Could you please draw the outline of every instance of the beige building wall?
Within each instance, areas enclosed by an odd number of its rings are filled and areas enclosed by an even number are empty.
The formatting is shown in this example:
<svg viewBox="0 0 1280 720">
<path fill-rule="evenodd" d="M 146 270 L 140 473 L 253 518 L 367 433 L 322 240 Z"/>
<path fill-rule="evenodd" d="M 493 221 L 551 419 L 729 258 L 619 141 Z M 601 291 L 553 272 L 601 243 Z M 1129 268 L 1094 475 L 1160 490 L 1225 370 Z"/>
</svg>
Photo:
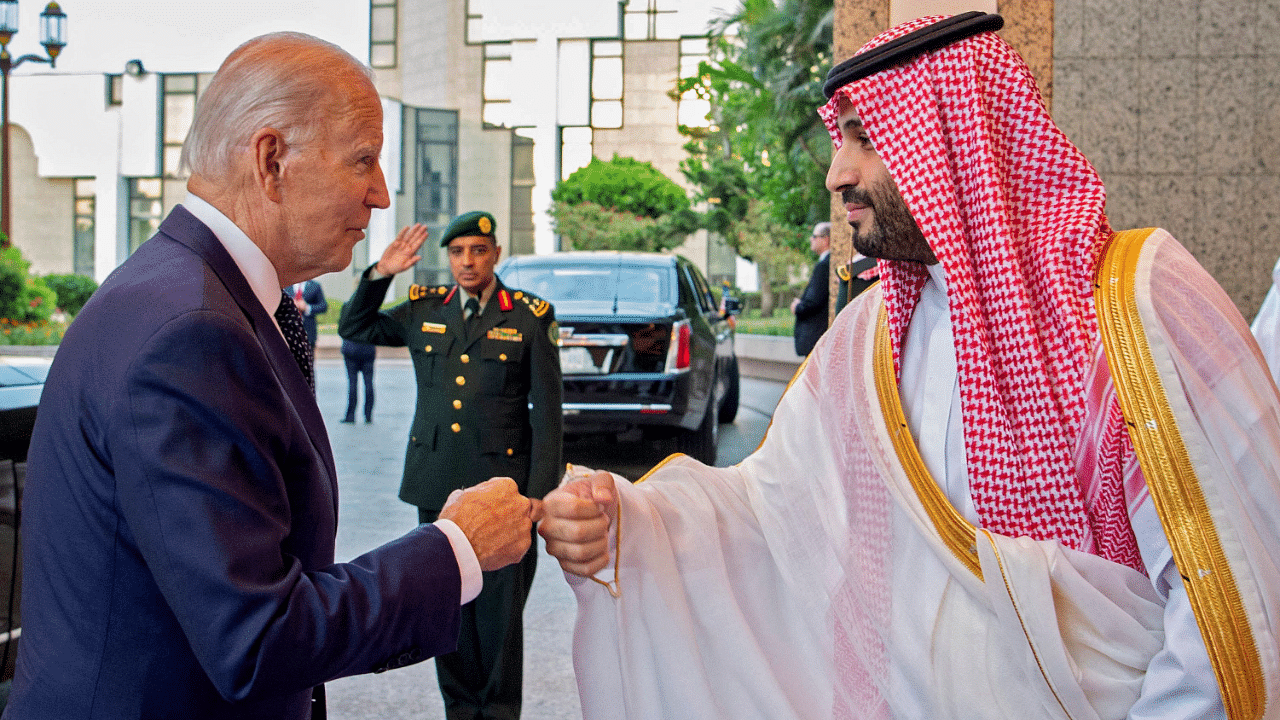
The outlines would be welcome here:
<svg viewBox="0 0 1280 720">
<path fill-rule="evenodd" d="M 1247 319 L 1252 318 L 1270 285 L 1271 270 L 1280 252 L 1280 98 L 1274 78 L 1280 77 L 1280 5 L 1259 0 L 1226 2 L 1117 0 L 1000 0 L 997 9 L 1007 20 L 1001 35 L 1022 52 L 1044 92 L 1056 122 L 1098 169 L 1108 189 L 1107 214 L 1114 228 L 1162 226 L 1180 240 L 1227 291 Z M 837 57 L 848 57 L 864 41 L 889 25 L 889 0 L 837 0 Z M 848 256 L 848 229 L 841 221 L 833 243 Z"/>
<path fill-rule="evenodd" d="M 1054 4 L 1055 120 L 1099 170 L 1108 188 L 1108 216 L 1115 229 L 1156 225 L 1166 228 L 1186 246 L 1226 290 L 1248 320 L 1252 318 L 1269 286 L 1272 267 L 1280 253 L 1280 96 L 1275 85 L 1280 74 L 1280 5 L 1252 0 L 1225 2 L 1111 0 L 1105 3 L 1059 0 Z"/>
<path fill-rule="evenodd" d="M 616 154 L 651 163 L 666 176 L 687 189 L 688 185 L 680 169 L 680 163 L 687 155 L 683 148 L 687 140 L 677 129 L 677 103 L 669 97 L 679 77 L 679 41 L 650 40 L 624 42 L 624 78 L 623 128 L 617 129 L 598 129 L 593 134 L 593 155 L 607 161 Z M 706 231 L 698 231 L 675 250 L 697 264 L 704 272 L 708 271 L 708 239 Z"/>
<path fill-rule="evenodd" d="M 12 241 L 30 262 L 32 274 L 71 273 L 73 268 L 72 248 L 68 239 L 73 236 L 74 181 L 69 179 L 43 178 L 37 174 L 37 161 L 30 136 L 20 126 L 10 125 L 10 176 L 14 185 L 10 196 Z"/>
</svg>

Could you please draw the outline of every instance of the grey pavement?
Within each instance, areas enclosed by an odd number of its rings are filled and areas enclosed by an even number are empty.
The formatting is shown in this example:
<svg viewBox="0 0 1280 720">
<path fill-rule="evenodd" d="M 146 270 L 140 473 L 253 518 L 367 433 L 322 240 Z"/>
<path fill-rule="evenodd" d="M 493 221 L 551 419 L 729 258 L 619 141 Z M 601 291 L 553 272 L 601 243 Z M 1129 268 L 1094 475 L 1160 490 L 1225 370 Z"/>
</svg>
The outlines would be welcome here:
<svg viewBox="0 0 1280 720">
<path fill-rule="evenodd" d="M 398 358 L 378 358 L 374 374 L 376 399 L 373 423 L 339 424 L 346 402 L 346 378 L 342 360 L 320 357 L 316 365 L 317 396 L 335 454 L 340 490 L 340 509 L 336 559 L 344 562 L 403 534 L 417 523 L 416 509 L 396 498 L 416 392 L 410 360 Z M 528 720 L 578 720 L 581 716 L 571 657 L 573 623 L 576 611 L 574 598 L 556 562 L 545 554 L 540 540 L 538 569 L 525 613 L 525 671 L 523 719 Z M 329 717 L 335 720 L 444 720 L 433 662 L 429 661 L 383 674 L 344 678 L 327 684 Z M 786 384 L 743 377 L 741 409 L 734 423 L 720 426 L 718 466 L 737 463 L 757 447 Z M 566 460 L 613 471 L 634 481 L 672 450 L 663 443 L 574 443 L 565 448 Z"/>
</svg>

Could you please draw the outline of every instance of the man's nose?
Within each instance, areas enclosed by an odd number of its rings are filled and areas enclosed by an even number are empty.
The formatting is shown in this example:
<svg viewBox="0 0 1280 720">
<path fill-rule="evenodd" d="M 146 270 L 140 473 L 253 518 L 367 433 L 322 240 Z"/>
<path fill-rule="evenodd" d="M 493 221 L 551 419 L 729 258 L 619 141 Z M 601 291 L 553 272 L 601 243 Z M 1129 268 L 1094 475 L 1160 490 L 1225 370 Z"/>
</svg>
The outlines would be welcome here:
<svg viewBox="0 0 1280 720">
<path fill-rule="evenodd" d="M 849 143 L 845 143 L 834 153 L 826 178 L 826 188 L 832 192 L 839 192 L 848 187 L 853 187 L 857 185 L 859 177 Z"/>
<path fill-rule="evenodd" d="M 366 198 L 366 204 L 372 207 L 383 209 L 389 208 L 390 204 L 389 192 L 385 181 L 385 177 L 379 164 L 376 169 L 375 175 Z"/>
</svg>

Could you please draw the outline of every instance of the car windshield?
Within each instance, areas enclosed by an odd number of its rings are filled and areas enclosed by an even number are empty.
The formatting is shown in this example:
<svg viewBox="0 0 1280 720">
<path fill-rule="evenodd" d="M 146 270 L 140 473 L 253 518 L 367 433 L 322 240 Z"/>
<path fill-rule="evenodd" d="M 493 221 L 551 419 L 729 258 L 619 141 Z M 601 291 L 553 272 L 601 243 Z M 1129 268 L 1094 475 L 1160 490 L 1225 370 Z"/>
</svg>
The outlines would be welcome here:
<svg viewBox="0 0 1280 720">
<path fill-rule="evenodd" d="M 553 303 L 568 301 L 610 303 L 632 303 L 643 304 L 672 303 L 671 275 L 666 267 L 579 265 L 552 267 L 521 267 L 518 271 L 518 285 Z"/>
</svg>

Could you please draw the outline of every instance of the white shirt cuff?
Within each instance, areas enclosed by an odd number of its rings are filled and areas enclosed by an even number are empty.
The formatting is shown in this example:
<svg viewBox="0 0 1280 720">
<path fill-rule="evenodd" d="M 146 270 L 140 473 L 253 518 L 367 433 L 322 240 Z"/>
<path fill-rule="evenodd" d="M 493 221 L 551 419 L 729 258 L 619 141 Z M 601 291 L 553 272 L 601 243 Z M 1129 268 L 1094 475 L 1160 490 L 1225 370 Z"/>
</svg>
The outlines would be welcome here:
<svg viewBox="0 0 1280 720">
<path fill-rule="evenodd" d="M 475 553 L 469 541 L 463 532 L 453 521 L 446 519 L 438 519 L 432 524 L 444 533 L 450 542 L 459 567 L 461 584 L 460 604 L 464 605 L 473 600 L 479 595 L 483 585 L 482 571 Z"/>
</svg>

